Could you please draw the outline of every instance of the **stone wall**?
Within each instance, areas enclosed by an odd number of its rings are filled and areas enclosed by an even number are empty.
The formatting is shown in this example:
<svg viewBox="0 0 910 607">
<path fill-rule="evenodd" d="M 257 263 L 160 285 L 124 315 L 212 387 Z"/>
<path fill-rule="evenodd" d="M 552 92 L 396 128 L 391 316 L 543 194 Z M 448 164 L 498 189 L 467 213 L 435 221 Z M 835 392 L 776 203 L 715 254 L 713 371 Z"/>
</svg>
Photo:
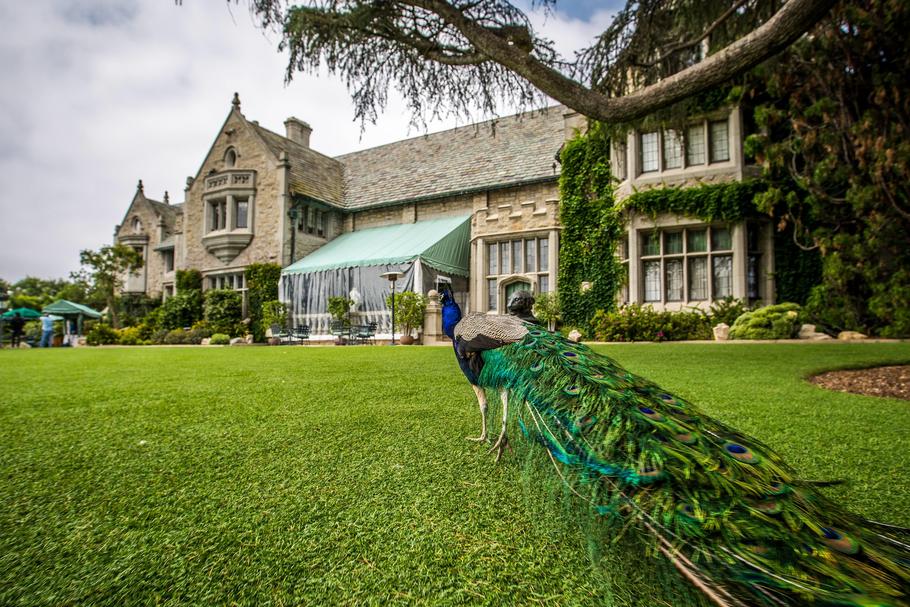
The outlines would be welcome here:
<svg viewBox="0 0 910 607">
<path fill-rule="evenodd" d="M 121 292 L 128 293 L 144 293 L 151 297 L 160 297 L 162 290 L 162 279 L 164 272 L 164 262 L 161 252 L 153 250 L 160 244 L 158 221 L 158 215 L 150 204 L 144 201 L 140 192 L 135 198 L 122 224 L 115 233 L 116 242 L 129 246 L 141 248 L 143 257 L 143 267 L 135 273 L 125 279 Z M 133 225 L 137 217 L 141 224 L 141 233 L 135 233 Z"/>
<path fill-rule="evenodd" d="M 184 268 L 196 268 L 206 274 L 230 270 L 240 270 L 252 263 L 282 263 L 286 260 L 280 258 L 282 248 L 282 235 L 287 229 L 283 176 L 283 169 L 279 170 L 279 163 L 237 111 L 233 110 L 214 143 L 199 172 L 198 176 L 187 189 L 183 221 L 183 234 L 185 245 Z M 232 147 L 237 155 L 234 170 L 255 170 L 255 195 L 249 222 L 253 236 L 248 245 L 232 259 L 223 262 L 206 249 L 202 239 L 206 233 L 205 216 L 205 202 L 206 176 L 231 168 L 225 166 L 225 152 Z"/>
</svg>

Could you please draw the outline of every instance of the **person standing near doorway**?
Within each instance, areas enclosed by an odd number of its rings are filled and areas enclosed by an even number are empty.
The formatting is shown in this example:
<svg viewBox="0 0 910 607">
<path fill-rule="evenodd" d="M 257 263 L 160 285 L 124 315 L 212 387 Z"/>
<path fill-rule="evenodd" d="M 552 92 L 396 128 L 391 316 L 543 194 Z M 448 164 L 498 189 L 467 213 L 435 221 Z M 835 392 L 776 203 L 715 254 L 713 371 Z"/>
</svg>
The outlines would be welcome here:
<svg viewBox="0 0 910 607">
<path fill-rule="evenodd" d="M 45 312 L 40 318 L 42 330 L 40 345 L 41 348 L 50 347 L 53 333 L 53 321 L 49 314 Z"/>
<path fill-rule="evenodd" d="M 14 316 L 10 323 L 12 332 L 11 341 L 11 348 L 17 348 L 20 346 L 21 339 L 25 323 L 25 319 L 21 316 L 19 312 L 15 312 Z"/>
</svg>

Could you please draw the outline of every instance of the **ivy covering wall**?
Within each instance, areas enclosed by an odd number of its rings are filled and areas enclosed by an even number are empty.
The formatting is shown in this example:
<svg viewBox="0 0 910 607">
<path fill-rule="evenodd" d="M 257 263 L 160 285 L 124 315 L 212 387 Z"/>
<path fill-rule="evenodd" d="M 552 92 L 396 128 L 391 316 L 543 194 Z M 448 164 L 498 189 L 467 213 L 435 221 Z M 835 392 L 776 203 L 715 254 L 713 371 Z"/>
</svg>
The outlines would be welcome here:
<svg viewBox="0 0 910 607">
<path fill-rule="evenodd" d="M 617 292 L 626 278 L 615 254 L 616 247 L 625 233 L 629 212 L 636 212 L 655 218 L 662 212 L 699 219 L 705 222 L 719 221 L 738 222 L 749 218 L 770 217 L 760 212 L 754 201 L 769 187 L 761 180 L 708 184 L 699 186 L 656 188 L 634 193 L 617 205 L 614 196 L 615 183 L 610 172 L 610 132 L 595 124 L 587 134 L 577 136 L 566 143 L 561 155 L 562 167 L 559 185 L 561 199 L 560 218 L 563 228 L 560 244 L 559 295 L 565 324 L 590 330 L 596 312 L 615 310 Z M 817 254 L 803 252 L 794 245 L 788 233 L 775 233 L 774 253 L 776 257 L 776 301 L 805 302 L 811 290 L 820 281 L 820 264 Z"/>
<path fill-rule="evenodd" d="M 250 329 L 257 343 L 265 340 L 265 330 L 269 327 L 262 319 L 262 307 L 264 303 L 278 299 L 278 287 L 281 271 L 281 265 L 267 263 L 251 264 L 245 269 L 248 298 L 248 312 L 251 320 Z"/>
</svg>

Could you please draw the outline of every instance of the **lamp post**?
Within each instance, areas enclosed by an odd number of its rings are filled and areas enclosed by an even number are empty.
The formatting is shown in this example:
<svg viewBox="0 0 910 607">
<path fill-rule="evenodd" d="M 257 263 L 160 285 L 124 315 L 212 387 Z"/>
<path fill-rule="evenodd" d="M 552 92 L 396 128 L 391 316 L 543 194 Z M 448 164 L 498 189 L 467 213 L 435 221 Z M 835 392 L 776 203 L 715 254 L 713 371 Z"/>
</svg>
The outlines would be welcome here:
<svg viewBox="0 0 910 607">
<path fill-rule="evenodd" d="M 390 282 L 392 295 L 391 302 L 391 318 L 392 322 L 391 333 L 391 345 L 395 345 L 395 284 L 397 280 L 402 274 L 402 272 L 394 271 L 391 271 L 381 274 L 381 277 L 387 278 Z"/>
<path fill-rule="evenodd" d="M 4 320 L 2 315 L 7 309 L 7 303 L 9 300 L 9 296 L 5 289 L 0 289 L 0 348 L 4 347 L 3 346 L 3 329 Z"/>
</svg>

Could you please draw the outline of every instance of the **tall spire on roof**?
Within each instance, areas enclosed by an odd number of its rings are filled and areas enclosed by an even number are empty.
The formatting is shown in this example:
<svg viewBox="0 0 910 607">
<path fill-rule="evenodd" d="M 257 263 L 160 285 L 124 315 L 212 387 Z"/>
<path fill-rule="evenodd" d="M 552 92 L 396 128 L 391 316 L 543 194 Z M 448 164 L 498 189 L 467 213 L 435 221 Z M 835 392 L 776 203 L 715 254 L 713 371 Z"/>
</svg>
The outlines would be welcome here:
<svg viewBox="0 0 910 607">
<path fill-rule="evenodd" d="M 240 101 L 238 92 L 235 92 L 233 97 L 232 104 L 233 108 L 237 111 L 240 112 Z"/>
<path fill-rule="evenodd" d="M 137 187 L 137 191 L 140 192 L 144 192 L 144 188 L 142 180 L 140 179 L 138 182 Z"/>
</svg>

